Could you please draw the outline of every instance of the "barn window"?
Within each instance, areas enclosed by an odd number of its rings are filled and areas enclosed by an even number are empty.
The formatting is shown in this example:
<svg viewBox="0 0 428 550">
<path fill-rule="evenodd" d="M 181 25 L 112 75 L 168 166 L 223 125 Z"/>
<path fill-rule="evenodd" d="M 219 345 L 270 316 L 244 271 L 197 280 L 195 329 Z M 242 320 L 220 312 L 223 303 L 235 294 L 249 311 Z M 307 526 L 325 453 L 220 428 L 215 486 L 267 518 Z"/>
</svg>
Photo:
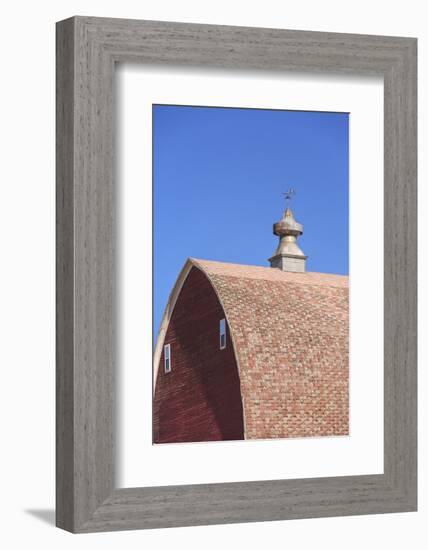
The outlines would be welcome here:
<svg viewBox="0 0 428 550">
<path fill-rule="evenodd" d="M 226 347 L 226 323 L 225 319 L 221 319 L 219 328 L 220 330 L 220 349 L 225 349 Z"/>
<path fill-rule="evenodd" d="M 165 373 L 167 373 L 171 372 L 171 349 L 170 344 L 166 344 L 164 347 L 164 369 Z"/>
</svg>

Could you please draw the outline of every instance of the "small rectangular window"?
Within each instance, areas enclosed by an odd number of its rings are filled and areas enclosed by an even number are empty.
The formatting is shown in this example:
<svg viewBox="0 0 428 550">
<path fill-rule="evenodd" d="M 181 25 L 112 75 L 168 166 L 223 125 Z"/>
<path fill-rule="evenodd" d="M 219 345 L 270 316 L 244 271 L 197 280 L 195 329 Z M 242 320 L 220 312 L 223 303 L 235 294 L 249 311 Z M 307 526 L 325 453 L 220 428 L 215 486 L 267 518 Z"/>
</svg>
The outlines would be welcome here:
<svg viewBox="0 0 428 550">
<path fill-rule="evenodd" d="M 171 372 L 171 351 L 170 344 L 166 344 L 164 347 L 164 369 L 165 373 L 167 373 Z"/>
<path fill-rule="evenodd" d="M 225 319 L 221 319 L 220 322 L 220 349 L 225 349 L 226 347 L 226 323 Z"/>
</svg>

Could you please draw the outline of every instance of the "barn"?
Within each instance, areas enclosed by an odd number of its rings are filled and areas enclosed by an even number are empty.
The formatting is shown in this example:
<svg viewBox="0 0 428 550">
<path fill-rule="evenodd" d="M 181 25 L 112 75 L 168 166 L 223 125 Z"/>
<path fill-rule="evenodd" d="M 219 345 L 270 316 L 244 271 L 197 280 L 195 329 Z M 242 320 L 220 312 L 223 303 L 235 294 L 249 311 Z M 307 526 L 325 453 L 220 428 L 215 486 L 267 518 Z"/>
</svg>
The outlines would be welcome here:
<svg viewBox="0 0 428 550">
<path fill-rule="evenodd" d="M 281 237 L 278 249 L 270 261 L 271 267 L 251 266 L 190 258 L 186 262 L 171 293 L 158 337 L 154 356 L 153 443 L 162 443 L 328 436 L 348 435 L 349 430 L 349 293 L 347 276 L 309 272 L 304 269 L 306 258 L 297 246 L 296 239 L 303 230 L 288 208 L 280 223 L 274 225 L 274 233 Z"/>
</svg>

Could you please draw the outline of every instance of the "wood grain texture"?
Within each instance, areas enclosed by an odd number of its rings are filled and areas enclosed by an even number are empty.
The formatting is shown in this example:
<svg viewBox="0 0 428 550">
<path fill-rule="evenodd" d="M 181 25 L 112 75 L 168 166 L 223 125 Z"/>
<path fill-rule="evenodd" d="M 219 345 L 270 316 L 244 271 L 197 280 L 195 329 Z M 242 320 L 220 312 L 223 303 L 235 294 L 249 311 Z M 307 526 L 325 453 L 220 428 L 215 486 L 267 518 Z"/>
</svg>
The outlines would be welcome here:
<svg viewBox="0 0 428 550">
<path fill-rule="evenodd" d="M 416 146 L 416 39 L 405 38 L 127 20 L 76 17 L 57 24 L 57 522 L 58 526 L 73 532 L 82 532 L 289 519 L 296 518 L 409 511 L 416 510 L 417 486 L 416 419 Z M 360 476 L 167 487 L 114 489 L 115 428 L 114 415 L 115 316 L 115 214 L 113 104 L 114 63 L 119 61 L 217 67 L 238 70 L 301 71 L 383 75 L 385 92 L 385 278 L 385 383 L 384 474 Z"/>
<path fill-rule="evenodd" d="M 56 117 L 56 292 L 56 468 L 56 497 L 57 525 L 69 530 L 73 528 L 73 518 L 74 500 L 73 481 L 74 461 L 73 456 L 74 440 L 73 436 L 74 392 L 73 376 L 74 368 L 73 338 L 74 328 L 73 305 L 74 284 L 73 279 L 74 252 L 73 241 L 73 204 L 74 200 L 73 173 L 74 144 L 73 140 L 74 126 L 73 122 L 74 114 L 72 98 L 74 86 L 74 24 L 63 25 L 57 36 L 56 50 L 58 67 L 62 70 L 57 70 L 56 77 L 57 108 Z"/>
</svg>

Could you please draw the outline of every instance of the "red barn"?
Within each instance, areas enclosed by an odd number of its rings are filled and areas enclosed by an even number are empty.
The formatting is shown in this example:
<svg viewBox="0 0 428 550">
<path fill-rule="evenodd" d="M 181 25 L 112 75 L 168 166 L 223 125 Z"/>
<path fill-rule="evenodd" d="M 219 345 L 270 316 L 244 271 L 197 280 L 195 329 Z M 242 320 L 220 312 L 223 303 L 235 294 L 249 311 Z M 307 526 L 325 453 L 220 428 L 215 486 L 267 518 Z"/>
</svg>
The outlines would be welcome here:
<svg viewBox="0 0 428 550">
<path fill-rule="evenodd" d="M 193 259 L 187 261 L 180 274 L 170 297 L 159 334 L 154 359 L 153 441 L 157 443 L 347 435 L 349 402 L 348 389 L 348 276 L 304 272 L 306 257 L 297 246 L 296 239 L 302 231 L 288 208 L 282 220 L 274 226 L 274 231 L 280 238 L 280 243 L 269 267 L 240 265 Z"/>
</svg>

